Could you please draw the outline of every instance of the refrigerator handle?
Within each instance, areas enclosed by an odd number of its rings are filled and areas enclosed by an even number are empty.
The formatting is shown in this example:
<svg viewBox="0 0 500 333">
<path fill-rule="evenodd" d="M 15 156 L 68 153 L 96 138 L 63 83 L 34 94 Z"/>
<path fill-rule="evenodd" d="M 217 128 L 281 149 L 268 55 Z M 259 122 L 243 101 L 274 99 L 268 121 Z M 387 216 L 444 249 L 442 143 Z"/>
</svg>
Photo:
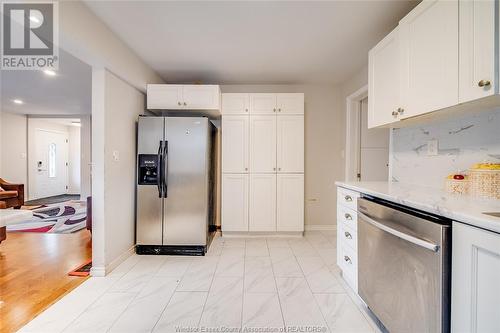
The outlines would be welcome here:
<svg viewBox="0 0 500 333">
<path fill-rule="evenodd" d="M 160 141 L 157 156 L 157 186 L 159 194 L 160 199 L 161 198 L 163 197 L 162 184 L 162 159 L 163 161 L 162 152 L 163 152 L 162 147 L 163 149 L 162 141 Z"/>
<path fill-rule="evenodd" d="M 163 152 L 163 166 L 162 164 L 163 172 L 163 186 L 164 188 L 163 197 L 166 198 L 168 197 L 168 141 L 164 141 Z"/>
</svg>

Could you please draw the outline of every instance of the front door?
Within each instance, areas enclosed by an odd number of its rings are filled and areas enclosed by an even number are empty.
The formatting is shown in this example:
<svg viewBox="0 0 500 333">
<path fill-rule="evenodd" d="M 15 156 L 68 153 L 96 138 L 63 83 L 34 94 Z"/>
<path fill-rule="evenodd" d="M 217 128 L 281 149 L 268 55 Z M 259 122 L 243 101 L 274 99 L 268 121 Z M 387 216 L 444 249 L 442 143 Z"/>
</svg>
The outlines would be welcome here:
<svg viewBox="0 0 500 333">
<path fill-rule="evenodd" d="M 32 169 L 30 173 L 33 177 L 31 181 L 30 199 L 35 199 L 48 197 L 65 194 L 67 193 L 68 175 L 68 141 L 66 133 L 41 129 L 35 129 L 35 135 L 33 155 L 30 159 L 30 168 Z"/>
</svg>

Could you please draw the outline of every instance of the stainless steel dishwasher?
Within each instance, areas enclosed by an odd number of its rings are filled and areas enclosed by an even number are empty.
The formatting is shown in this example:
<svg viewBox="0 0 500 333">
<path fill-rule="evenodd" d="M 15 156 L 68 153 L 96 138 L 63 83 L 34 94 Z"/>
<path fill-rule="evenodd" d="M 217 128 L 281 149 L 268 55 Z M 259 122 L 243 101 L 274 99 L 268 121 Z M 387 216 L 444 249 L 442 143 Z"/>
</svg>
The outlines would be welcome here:
<svg viewBox="0 0 500 333">
<path fill-rule="evenodd" d="M 358 283 L 359 294 L 370 309 L 391 333 L 399 333 L 450 332 L 451 244 L 451 221 L 446 219 L 375 198 L 366 197 L 358 199 Z"/>
</svg>

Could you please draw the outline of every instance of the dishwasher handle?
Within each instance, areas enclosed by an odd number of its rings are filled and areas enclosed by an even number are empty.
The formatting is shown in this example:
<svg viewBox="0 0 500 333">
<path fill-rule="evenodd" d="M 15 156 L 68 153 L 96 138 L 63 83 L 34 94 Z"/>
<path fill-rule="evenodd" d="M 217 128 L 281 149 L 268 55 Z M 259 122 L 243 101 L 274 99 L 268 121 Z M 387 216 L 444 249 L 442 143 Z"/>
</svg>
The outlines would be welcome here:
<svg viewBox="0 0 500 333">
<path fill-rule="evenodd" d="M 438 245 L 416 237 L 407 234 L 394 229 L 387 226 L 371 218 L 365 214 L 358 212 L 358 216 L 360 216 L 363 220 L 377 228 L 397 237 L 421 247 L 434 252 L 438 252 L 439 248 Z"/>
</svg>

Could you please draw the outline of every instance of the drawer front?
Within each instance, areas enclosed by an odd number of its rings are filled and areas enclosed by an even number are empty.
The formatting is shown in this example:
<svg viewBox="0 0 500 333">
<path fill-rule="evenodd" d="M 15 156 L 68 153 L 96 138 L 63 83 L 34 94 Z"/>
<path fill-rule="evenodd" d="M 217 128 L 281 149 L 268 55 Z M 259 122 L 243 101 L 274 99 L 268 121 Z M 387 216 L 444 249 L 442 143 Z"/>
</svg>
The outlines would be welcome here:
<svg viewBox="0 0 500 333">
<path fill-rule="evenodd" d="M 353 251 L 357 253 L 357 232 L 350 228 L 344 223 L 340 232 L 341 232 L 341 237 L 343 245 L 350 247 Z"/>
<path fill-rule="evenodd" d="M 343 261 L 342 271 L 344 279 L 351 288 L 357 293 L 357 276 L 358 272 L 357 265 L 357 256 L 355 252 L 351 248 L 347 246 L 342 246 L 342 253 L 341 258 Z"/>
<path fill-rule="evenodd" d="M 343 224 L 350 228 L 354 231 L 357 232 L 357 212 L 346 207 L 341 205 L 338 205 L 337 210 L 337 217 L 338 225 Z"/>
<path fill-rule="evenodd" d="M 347 189 L 338 186 L 337 199 L 338 204 L 346 207 L 356 211 L 357 209 L 357 200 L 360 196 L 360 193 Z"/>
</svg>

